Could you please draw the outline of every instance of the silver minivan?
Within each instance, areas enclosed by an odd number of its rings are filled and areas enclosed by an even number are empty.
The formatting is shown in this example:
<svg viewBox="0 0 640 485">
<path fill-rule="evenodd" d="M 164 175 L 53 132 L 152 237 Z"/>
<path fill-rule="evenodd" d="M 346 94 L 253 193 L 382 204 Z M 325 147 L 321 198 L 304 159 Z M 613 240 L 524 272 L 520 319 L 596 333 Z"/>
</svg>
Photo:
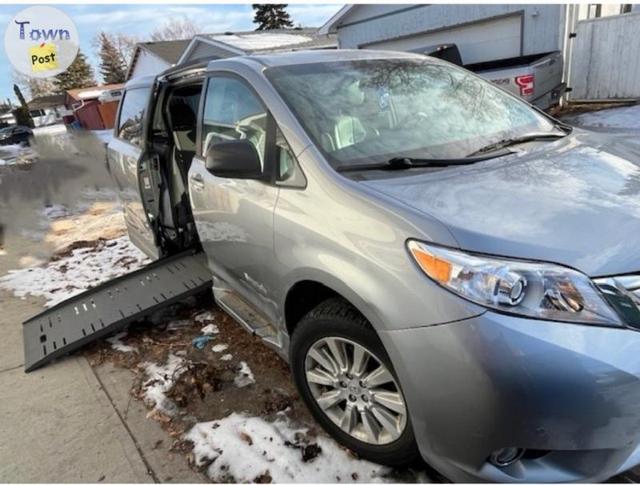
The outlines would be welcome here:
<svg viewBox="0 0 640 485">
<path fill-rule="evenodd" d="M 300 393 L 318 422 L 338 441 L 366 459 L 390 465 L 410 464 L 420 457 L 449 478 L 457 481 L 560 482 L 602 480 L 640 463 L 640 144 L 571 128 L 465 70 L 439 60 L 415 54 L 338 50 L 241 57 L 179 66 L 155 78 L 129 81 L 122 101 L 114 138 L 108 146 L 108 164 L 120 190 L 131 240 L 154 259 L 194 249 L 205 253 L 218 305 L 287 360 Z"/>
</svg>

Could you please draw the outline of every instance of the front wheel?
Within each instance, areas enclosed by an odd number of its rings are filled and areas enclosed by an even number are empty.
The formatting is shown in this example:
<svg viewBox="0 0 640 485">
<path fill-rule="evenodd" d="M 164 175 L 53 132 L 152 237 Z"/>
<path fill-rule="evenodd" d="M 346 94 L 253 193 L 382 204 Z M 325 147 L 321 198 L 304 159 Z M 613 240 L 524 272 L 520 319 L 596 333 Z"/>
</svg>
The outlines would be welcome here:
<svg viewBox="0 0 640 485">
<path fill-rule="evenodd" d="M 295 382 L 304 400 L 314 416 L 320 423 L 336 440 L 362 457 L 385 465 L 398 466 L 412 463 L 419 457 L 404 396 L 390 361 L 378 336 L 361 314 L 342 299 L 331 299 L 321 304 L 304 317 L 293 334 L 291 344 L 291 364 Z"/>
</svg>

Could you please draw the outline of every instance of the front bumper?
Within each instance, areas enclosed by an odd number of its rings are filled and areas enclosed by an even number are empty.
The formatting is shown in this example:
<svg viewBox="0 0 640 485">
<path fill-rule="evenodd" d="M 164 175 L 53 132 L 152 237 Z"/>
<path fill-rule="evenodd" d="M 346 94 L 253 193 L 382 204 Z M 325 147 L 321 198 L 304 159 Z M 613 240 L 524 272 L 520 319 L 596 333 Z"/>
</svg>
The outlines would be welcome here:
<svg viewBox="0 0 640 485">
<path fill-rule="evenodd" d="M 406 398 L 419 448 L 426 461 L 449 478 L 458 481 L 561 482 L 602 480 L 640 463 L 640 331 L 526 319 L 487 312 L 477 317 L 447 324 L 383 332 L 381 336 L 397 372 Z M 505 468 L 499 468 L 486 461 L 492 452 L 505 446 L 530 450 L 523 459 Z"/>
</svg>

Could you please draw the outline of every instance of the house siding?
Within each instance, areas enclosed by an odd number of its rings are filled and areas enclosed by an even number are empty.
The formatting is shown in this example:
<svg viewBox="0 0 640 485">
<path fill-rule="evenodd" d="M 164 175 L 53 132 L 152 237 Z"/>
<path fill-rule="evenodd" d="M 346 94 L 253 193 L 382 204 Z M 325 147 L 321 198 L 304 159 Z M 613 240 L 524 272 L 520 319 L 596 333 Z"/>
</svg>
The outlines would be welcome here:
<svg viewBox="0 0 640 485">
<path fill-rule="evenodd" d="M 226 58 L 233 56 L 229 51 L 207 43 L 200 40 L 197 44 L 183 61 L 183 62 L 187 62 L 193 60 L 204 58 L 209 58 L 213 59 Z"/>
<path fill-rule="evenodd" d="M 407 38 L 419 34 L 448 29 L 453 27 L 511 15 L 522 15 L 523 24 L 521 36 L 522 54 L 526 55 L 561 50 L 564 25 L 564 5 L 500 5 L 496 4 L 476 5 L 458 5 L 436 4 L 434 5 L 358 5 L 343 18 L 337 29 L 340 48 L 366 48 L 370 45 L 387 40 Z"/>
<path fill-rule="evenodd" d="M 128 79 L 158 74 L 171 67 L 171 65 L 157 56 L 141 48 L 132 72 Z"/>
</svg>

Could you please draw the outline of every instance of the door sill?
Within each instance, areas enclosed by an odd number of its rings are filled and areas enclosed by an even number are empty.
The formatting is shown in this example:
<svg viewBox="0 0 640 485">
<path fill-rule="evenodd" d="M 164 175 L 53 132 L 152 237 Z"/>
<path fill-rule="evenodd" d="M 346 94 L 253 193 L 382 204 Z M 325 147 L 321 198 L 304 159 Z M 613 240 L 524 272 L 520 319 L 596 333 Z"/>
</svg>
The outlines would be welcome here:
<svg viewBox="0 0 640 485">
<path fill-rule="evenodd" d="M 267 345 L 277 351 L 281 351 L 283 347 L 279 337 L 279 333 L 273 324 L 266 319 L 256 313 L 252 308 L 238 293 L 231 289 L 226 287 L 221 287 L 219 278 L 215 278 L 214 290 L 213 290 L 216 303 L 245 329 L 252 334 L 258 337 Z"/>
</svg>

